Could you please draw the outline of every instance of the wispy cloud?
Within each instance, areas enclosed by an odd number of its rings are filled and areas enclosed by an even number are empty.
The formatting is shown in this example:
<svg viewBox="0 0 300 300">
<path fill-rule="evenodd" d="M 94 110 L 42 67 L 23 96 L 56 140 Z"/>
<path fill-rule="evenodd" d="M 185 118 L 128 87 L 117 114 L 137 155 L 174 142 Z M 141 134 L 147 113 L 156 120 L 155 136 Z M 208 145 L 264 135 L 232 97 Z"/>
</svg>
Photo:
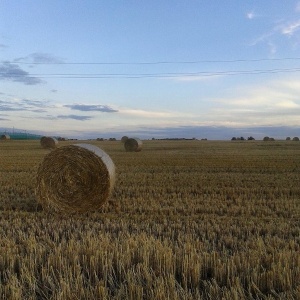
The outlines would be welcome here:
<svg viewBox="0 0 300 300">
<path fill-rule="evenodd" d="M 287 78 L 286 80 L 265 82 L 264 85 L 258 85 L 249 87 L 245 87 L 235 91 L 236 96 L 220 99 L 215 102 L 219 104 L 212 110 L 208 116 L 212 115 L 216 119 L 220 121 L 230 121 L 240 125 L 244 124 L 244 126 L 254 125 L 258 126 L 271 124 L 274 126 L 282 125 L 289 126 L 300 126 L 299 113 L 300 115 L 300 100 L 299 96 L 300 90 L 300 84 L 295 80 L 291 82 Z"/>
<path fill-rule="evenodd" d="M 27 108 L 45 108 L 54 107 L 48 103 L 50 102 L 38 100 L 22 99 L 21 102 L 22 104 L 26 105 Z"/>
<path fill-rule="evenodd" d="M 287 23 L 282 25 L 281 28 L 281 33 L 284 35 L 290 36 L 294 35 L 294 33 L 300 29 L 300 20 L 298 20 L 296 21 Z"/>
<path fill-rule="evenodd" d="M 36 101 L 32 100 L 22 99 L 23 100 L 7 101 L 0 100 L 0 111 L 22 111 L 33 112 L 37 113 L 46 112 L 46 108 L 47 108 L 51 107 L 44 101 Z"/>
<path fill-rule="evenodd" d="M 257 37 L 249 43 L 250 46 L 254 46 L 262 42 L 266 42 L 268 43 L 270 42 L 270 38 L 276 33 L 274 32 L 276 31 L 272 30 L 269 32 L 264 33 Z"/>
<path fill-rule="evenodd" d="M 93 112 L 94 111 L 111 113 L 118 112 L 118 110 L 114 109 L 111 107 L 107 105 L 95 105 L 77 104 L 74 104 L 70 105 L 65 105 L 63 106 L 69 108 L 73 110 L 84 111 L 89 111 Z"/>
<path fill-rule="evenodd" d="M 0 49 L 4 49 L 9 47 L 8 46 L 4 44 L 0 44 Z"/>
<path fill-rule="evenodd" d="M 26 61 L 34 63 L 46 63 L 44 64 L 51 63 L 62 63 L 65 61 L 62 59 L 47 53 L 40 53 L 36 52 L 23 57 L 16 58 L 14 61 L 17 62 L 21 62 Z"/>
<path fill-rule="evenodd" d="M 167 112 L 148 111 L 144 110 L 134 109 L 120 109 L 120 114 L 132 116 L 138 117 L 149 118 L 162 117 L 162 118 L 174 116 L 171 113 Z"/>
<path fill-rule="evenodd" d="M 0 120 L 5 121 L 9 121 L 10 120 L 6 114 L 0 114 Z"/>
<path fill-rule="evenodd" d="M 256 16 L 254 12 L 255 11 L 251 11 L 246 14 L 246 18 L 250 20 L 254 19 Z"/>
<path fill-rule="evenodd" d="M 27 85 L 35 85 L 43 83 L 43 82 L 40 78 L 36 77 L 32 77 L 28 72 L 20 68 L 20 66 L 16 64 L 7 62 L 2 62 L 0 65 L 0 80 L 6 80 L 23 83 Z"/>
<path fill-rule="evenodd" d="M 264 44 L 267 46 L 270 55 L 274 55 L 277 51 L 279 49 L 290 47 L 293 49 L 299 45 L 300 38 L 299 34 L 300 30 L 300 20 L 299 16 L 300 8 L 300 3 L 299 1 L 295 7 L 295 11 L 290 11 L 290 17 L 283 16 L 282 18 L 276 20 L 269 18 L 264 19 L 267 29 L 250 42 L 250 46 L 254 46 L 260 44 Z M 249 11 L 246 16 L 250 20 L 257 17 L 257 16 L 253 11 Z M 288 37 L 288 42 L 286 41 Z"/>
<path fill-rule="evenodd" d="M 19 109 L 21 108 L 8 101 L 4 101 L 0 100 L 0 111 L 19 111 L 24 109 L 22 108 L 23 109 Z"/>
<path fill-rule="evenodd" d="M 282 108 L 300 108 L 300 105 L 295 102 L 296 101 L 288 100 L 285 100 L 281 101 L 275 104 L 275 106 Z"/>
<path fill-rule="evenodd" d="M 57 118 L 60 119 L 73 119 L 75 120 L 84 121 L 92 119 L 92 117 L 90 116 L 73 115 L 58 115 Z"/>
</svg>

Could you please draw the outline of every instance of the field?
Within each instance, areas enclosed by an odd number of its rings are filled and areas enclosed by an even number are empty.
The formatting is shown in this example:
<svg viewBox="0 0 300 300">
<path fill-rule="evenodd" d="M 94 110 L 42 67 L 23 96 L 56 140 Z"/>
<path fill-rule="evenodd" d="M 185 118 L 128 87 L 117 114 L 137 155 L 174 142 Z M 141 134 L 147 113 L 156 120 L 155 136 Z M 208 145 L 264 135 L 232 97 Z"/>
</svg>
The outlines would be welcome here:
<svg viewBox="0 0 300 300">
<path fill-rule="evenodd" d="M 38 141 L 21 141 L 9 140 L 0 142 L 0 290 L 1 300 L 38 299 L 72 300 L 77 299 L 213 299 L 300 299 L 300 142 L 288 141 L 262 142 L 258 141 L 144 141 L 142 151 L 137 153 L 126 152 L 120 142 L 100 141 L 87 141 L 107 151 L 115 163 L 117 172 L 116 185 L 110 200 L 101 211 L 70 216 L 43 211 L 35 200 L 35 178 L 38 165 L 49 151 L 41 148 Z M 67 141 L 59 143 L 59 147 L 71 144 Z"/>
</svg>

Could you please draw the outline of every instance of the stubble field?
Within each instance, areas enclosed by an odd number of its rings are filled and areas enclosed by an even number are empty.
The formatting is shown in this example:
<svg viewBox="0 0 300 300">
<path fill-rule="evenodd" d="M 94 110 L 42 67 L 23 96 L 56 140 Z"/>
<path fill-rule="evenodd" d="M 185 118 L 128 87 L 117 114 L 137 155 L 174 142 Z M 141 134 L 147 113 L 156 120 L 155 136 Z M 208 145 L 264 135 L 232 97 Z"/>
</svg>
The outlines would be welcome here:
<svg viewBox="0 0 300 300">
<path fill-rule="evenodd" d="M 101 211 L 77 215 L 67 215 L 45 212 L 37 205 L 35 193 L 37 167 L 49 150 L 41 149 L 39 141 L 8 141 L 0 141 L 0 299 L 53 299 L 57 300 L 80 299 L 238 299 L 300 299 L 300 142 L 288 141 L 264 142 L 260 141 L 144 141 L 142 151 L 137 153 L 126 152 L 120 142 L 101 141 L 86 141 L 101 148 L 109 154 L 116 166 L 116 184 L 110 200 Z M 72 143 L 60 142 L 59 147 Z"/>
</svg>

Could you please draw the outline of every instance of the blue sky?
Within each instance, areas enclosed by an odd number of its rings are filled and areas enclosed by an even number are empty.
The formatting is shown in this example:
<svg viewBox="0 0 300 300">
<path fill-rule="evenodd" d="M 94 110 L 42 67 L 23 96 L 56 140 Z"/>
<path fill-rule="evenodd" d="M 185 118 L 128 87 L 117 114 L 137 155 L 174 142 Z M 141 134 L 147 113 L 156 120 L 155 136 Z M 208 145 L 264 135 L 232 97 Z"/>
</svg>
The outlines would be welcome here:
<svg viewBox="0 0 300 300">
<path fill-rule="evenodd" d="M 46 0 L 42 1 L 5 0 L 0 2 L 0 127 L 10 130 L 14 127 L 34 132 L 77 138 L 90 138 L 106 136 L 114 136 L 118 138 L 127 133 L 147 137 L 184 137 L 209 138 L 211 133 L 215 139 L 226 139 L 230 136 L 241 134 L 255 135 L 259 138 L 269 134 L 279 138 L 297 132 L 300 125 L 300 1 L 233 1 L 69 1 Z"/>
</svg>

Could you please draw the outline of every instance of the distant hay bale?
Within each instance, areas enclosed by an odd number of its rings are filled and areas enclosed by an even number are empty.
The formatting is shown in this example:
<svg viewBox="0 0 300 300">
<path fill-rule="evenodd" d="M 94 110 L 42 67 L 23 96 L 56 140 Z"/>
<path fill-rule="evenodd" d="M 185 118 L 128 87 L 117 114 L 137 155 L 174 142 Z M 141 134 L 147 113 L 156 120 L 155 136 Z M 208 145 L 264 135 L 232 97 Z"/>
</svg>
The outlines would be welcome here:
<svg viewBox="0 0 300 300">
<path fill-rule="evenodd" d="M 39 203 L 47 210 L 52 210 L 56 212 L 72 213 L 79 212 L 84 212 L 98 209 L 106 202 L 113 188 L 115 180 L 115 167 L 113 162 L 109 156 L 101 149 L 93 145 L 87 144 L 73 144 L 75 145 L 64 146 L 56 149 L 45 156 L 43 161 L 38 168 L 36 194 Z"/>
<path fill-rule="evenodd" d="M 125 143 L 126 140 L 128 140 L 128 136 L 124 136 L 121 138 L 121 142 L 124 143 Z"/>
<path fill-rule="evenodd" d="M 10 138 L 10 136 L 6 134 L 2 134 L 4 135 L 1 135 L 1 140 L 9 140 Z"/>
<path fill-rule="evenodd" d="M 142 141 L 140 139 L 136 138 L 129 138 L 125 141 L 124 146 L 126 151 L 131 152 L 138 152 L 142 150 Z"/>
<path fill-rule="evenodd" d="M 40 145 L 41 143 L 42 148 L 47 149 L 52 149 L 56 148 L 56 147 L 58 143 L 58 142 L 55 138 L 43 136 L 40 140 Z"/>
</svg>

